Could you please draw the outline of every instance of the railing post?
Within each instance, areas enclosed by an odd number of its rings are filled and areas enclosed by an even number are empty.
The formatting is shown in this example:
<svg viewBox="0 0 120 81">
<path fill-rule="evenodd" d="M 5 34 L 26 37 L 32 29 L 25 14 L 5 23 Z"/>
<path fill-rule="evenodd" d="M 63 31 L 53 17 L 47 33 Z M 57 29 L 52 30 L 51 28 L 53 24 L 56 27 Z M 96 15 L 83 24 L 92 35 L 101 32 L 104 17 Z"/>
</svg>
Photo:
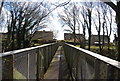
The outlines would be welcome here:
<svg viewBox="0 0 120 81">
<path fill-rule="evenodd" d="M 45 68 L 44 63 L 45 63 L 44 60 L 44 54 L 43 56 L 44 52 L 43 54 L 43 48 L 41 48 L 40 52 L 39 50 L 40 56 L 40 79 L 43 79 L 44 77 Z"/>
<path fill-rule="evenodd" d="M 40 62 L 40 58 L 39 49 L 37 49 L 37 64 L 36 62 L 37 67 L 37 71 L 36 78 L 37 76 L 37 81 L 39 81 L 40 77 L 39 78 L 40 72 L 40 65 L 39 67 Z"/>
<path fill-rule="evenodd" d="M 50 54 L 51 49 L 50 51 L 50 46 L 48 46 L 48 67 L 49 67 L 51 56 L 51 52 Z"/>
<path fill-rule="evenodd" d="M 30 61 L 29 63 L 30 58 L 28 52 L 27 55 L 27 59 L 28 67 L 28 71 L 26 72 L 28 72 L 27 76 L 28 74 L 27 79 L 30 79 L 30 74 L 29 73 L 30 69 L 29 71 L 30 67 Z"/>
<path fill-rule="evenodd" d="M 46 50 L 46 71 L 48 69 L 49 63 L 49 51 L 48 53 L 49 50 L 47 45 Z"/>
<path fill-rule="evenodd" d="M 46 47 L 44 47 L 43 50 L 44 62 L 44 74 L 46 72 L 47 68 L 46 64 L 47 66 L 46 62 L 47 62 L 46 58 L 47 60 L 46 55 L 47 57 L 46 52 Z"/>
<path fill-rule="evenodd" d="M 44 78 L 44 64 L 43 66 L 44 62 L 43 64 L 44 60 L 43 51 L 44 48 L 39 48 L 37 51 L 37 81 L 39 81 Z"/>
<path fill-rule="evenodd" d="M 8 55 L 10 56 L 6 56 L 2 57 L 2 79 L 4 80 L 5 79 L 12 80 L 13 78 L 13 67 L 14 63 L 13 59 L 13 55 Z"/>
<path fill-rule="evenodd" d="M 52 51 L 51 46 L 50 44 L 49 49 L 49 65 L 52 59 L 52 56 L 51 49 Z"/>
<path fill-rule="evenodd" d="M 50 45 L 50 58 L 51 56 L 50 61 L 52 61 L 52 56 L 53 58 L 52 53 L 52 45 Z"/>
<path fill-rule="evenodd" d="M 77 70 L 76 74 L 77 72 L 76 78 L 77 76 L 77 81 L 81 80 L 82 81 L 81 78 L 82 80 L 81 76 L 82 78 L 81 74 L 82 74 L 81 68 L 82 70 L 81 66 L 82 68 L 81 63 L 81 58 L 80 60 L 81 56 L 81 53 L 79 51 L 78 53 L 77 56 L 78 54 L 77 66 Z"/>
</svg>

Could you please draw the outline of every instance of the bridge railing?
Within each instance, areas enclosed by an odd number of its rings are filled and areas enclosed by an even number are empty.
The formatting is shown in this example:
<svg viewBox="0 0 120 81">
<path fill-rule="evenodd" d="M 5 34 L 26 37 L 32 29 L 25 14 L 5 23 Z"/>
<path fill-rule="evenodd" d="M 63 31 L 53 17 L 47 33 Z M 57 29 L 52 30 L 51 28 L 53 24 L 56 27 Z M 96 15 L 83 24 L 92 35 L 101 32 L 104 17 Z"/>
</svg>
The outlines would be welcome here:
<svg viewBox="0 0 120 81">
<path fill-rule="evenodd" d="M 64 46 L 63 47 L 66 59 L 67 62 L 70 70 L 71 75 L 73 80 L 77 80 L 77 79 L 79 80 L 84 79 L 82 80 L 98 79 L 120 79 L 120 62 L 114 60 L 104 56 L 100 55 L 84 49 L 68 44 L 64 44 Z"/>
<path fill-rule="evenodd" d="M 56 51 L 58 47 L 58 44 L 56 43 L 50 43 L 52 44 L 47 44 L 35 47 L 33 47 L 17 50 L 4 53 L 3 52 L 1 57 L 2 59 L 2 79 L 26 79 L 24 80 L 31 79 L 42 79 L 44 74 L 46 71 Z"/>
</svg>

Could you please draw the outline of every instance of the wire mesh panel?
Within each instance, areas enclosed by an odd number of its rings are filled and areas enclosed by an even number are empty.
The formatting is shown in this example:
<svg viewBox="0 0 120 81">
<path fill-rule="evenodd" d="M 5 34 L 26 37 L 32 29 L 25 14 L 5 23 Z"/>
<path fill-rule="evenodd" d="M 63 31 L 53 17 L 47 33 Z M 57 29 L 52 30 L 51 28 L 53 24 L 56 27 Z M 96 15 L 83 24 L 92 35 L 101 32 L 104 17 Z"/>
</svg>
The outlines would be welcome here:
<svg viewBox="0 0 120 81">
<path fill-rule="evenodd" d="M 36 63 L 37 59 L 37 54 L 36 50 L 31 50 L 28 52 L 29 58 L 29 64 L 28 62 L 29 66 L 29 79 L 36 79 L 36 67 L 37 69 L 36 65 L 37 67 Z"/>
<path fill-rule="evenodd" d="M 43 52 L 43 48 L 40 48 L 39 51 L 39 55 L 38 58 L 39 58 L 38 62 L 39 60 L 38 64 L 39 68 L 38 66 L 39 73 L 39 77 L 41 80 L 44 76 L 44 58 L 43 54 L 44 54 Z"/>
<path fill-rule="evenodd" d="M 44 63 L 44 69 L 45 73 L 47 69 L 47 59 L 46 61 L 47 57 L 46 48 L 45 46 L 43 49 L 43 51 Z"/>
<path fill-rule="evenodd" d="M 0 81 L 2 80 L 2 53 L 0 56 Z"/>
<path fill-rule="evenodd" d="M 49 65 L 49 54 L 48 45 L 46 48 L 46 54 L 45 52 L 46 56 L 46 60 L 45 58 L 46 62 L 46 69 L 48 69 Z"/>
<path fill-rule="evenodd" d="M 3 81 L 5 79 L 13 79 L 13 55 L 10 55 L 2 57 L 2 77 Z"/>
<path fill-rule="evenodd" d="M 81 80 L 83 75 L 82 72 L 83 74 L 82 68 L 83 64 L 82 66 L 82 61 L 83 55 L 82 57 L 82 52 L 78 51 L 77 54 L 78 56 L 77 65 L 78 63 L 77 68 L 77 79 Z"/>
<path fill-rule="evenodd" d="M 120 79 L 120 62 L 116 61 L 104 56 L 100 55 L 84 49 L 79 48 L 75 46 L 69 44 L 65 44 L 64 47 L 64 51 L 67 62 L 70 69 L 70 70 L 73 80 L 82 80 L 84 81 L 89 80 L 91 81 L 92 78 L 92 80 L 95 79 L 93 80 L 98 79 L 105 79 L 107 80 L 112 79 L 117 80 L 115 79 Z"/>
<path fill-rule="evenodd" d="M 107 75 L 108 71 L 107 73 L 108 65 L 106 63 L 102 62 L 100 62 L 100 74 L 99 78 L 102 79 L 107 79 L 107 77 L 108 73 Z M 103 68 L 104 68 L 104 69 L 103 70 Z"/>
<path fill-rule="evenodd" d="M 95 75 L 95 58 L 89 55 L 83 53 L 85 57 L 85 72 L 84 70 L 85 74 L 85 79 L 94 79 Z"/>
<path fill-rule="evenodd" d="M 95 61 L 95 78 L 98 79 L 117 79 L 120 77 L 118 75 L 119 69 L 115 68 L 117 67 L 111 66 L 111 65 L 97 59 Z"/>
<path fill-rule="evenodd" d="M 28 53 L 26 52 L 21 52 L 23 53 L 15 54 L 14 57 L 14 72 L 13 76 L 14 74 L 14 79 L 28 79 L 28 75 L 29 77 L 28 72 L 29 72 L 28 69 L 29 71 L 28 64 Z"/>
<path fill-rule="evenodd" d="M 51 60 L 52 55 L 51 57 L 52 54 L 51 53 L 51 46 L 48 46 L 48 64 L 50 64 Z"/>
<path fill-rule="evenodd" d="M 59 47 L 57 46 L 59 45 L 55 44 L 51 43 L 53 44 L 48 44 L 41 46 L 34 47 L 18 50 L 13 51 L 5 53 L 6 54 L 8 55 L 2 57 L 2 74 L 0 75 L 4 75 L 2 77 L 2 79 L 13 79 L 22 80 L 20 79 L 29 80 L 27 79 L 39 80 L 43 78 L 44 74 L 46 71 L 55 53 L 57 48 Z M 0 67 L 1 69 L 1 65 Z"/>
<path fill-rule="evenodd" d="M 2 54 L 0 54 L 0 81 L 2 80 Z M 3 50 L 2 50 L 2 34 L 0 35 L 0 53 L 2 53 Z M 1 3 L 0 3 L 1 4 Z M 1 5 L 0 6 L 1 6 Z"/>
<path fill-rule="evenodd" d="M 117 79 L 115 80 L 120 79 L 120 75 L 119 74 L 120 70 L 113 66 L 109 65 L 108 64 L 108 68 L 107 72 L 108 70 L 108 74 L 107 78 L 112 79 Z"/>
<path fill-rule="evenodd" d="M 73 61 L 72 68 L 72 76 L 75 80 L 77 78 L 77 74 L 78 68 L 77 70 L 78 67 L 79 55 L 77 50 L 75 49 L 73 49 L 73 53 L 75 53 L 71 55 L 73 55 L 72 58 L 73 58 L 72 63 Z"/>
</svg>

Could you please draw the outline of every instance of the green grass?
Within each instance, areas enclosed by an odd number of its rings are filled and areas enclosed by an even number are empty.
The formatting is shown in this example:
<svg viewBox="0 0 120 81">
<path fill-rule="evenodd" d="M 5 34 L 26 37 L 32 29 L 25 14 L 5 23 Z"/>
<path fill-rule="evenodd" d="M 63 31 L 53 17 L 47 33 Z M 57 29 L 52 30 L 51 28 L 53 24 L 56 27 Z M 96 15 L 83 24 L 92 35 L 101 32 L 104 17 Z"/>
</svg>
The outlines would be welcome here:
<svg viewBox="0 0 120 81">
<path fill-rule="evenodd" d="M 99 49 L 99 46 L 92 46 L 89 48 L 94 49 Z M 117 48 L 114 46 L 110 46 L 111 51 L 112 49 L 115 50 Z M 103 49 L 108 49 L 108 46 L 104 46 Z M 88 49 L 88 46 L 85 46 L 85 49 Z M 76 47 L 80 47 L 80 45 L 76 45 Z"/>
<path fill-rule="evenodd" d="M 89 48 L 94 49 L 99 49 L 99 46 L 92 46 Z M 114 46 L 110 46 L 110 49 L 116 49 L 116 47 Z M 108 46 L 104 46 L 103 49 L 108 49 Z M 88 49 L 88 46 L 85 46 L 86 49 Z"/>
<path fill-rule="evenodd" d="M 18 70 L 15 69 L 13 70 L 14 74 L 14 79 L 26 79 L 26 78 L 23 74 L 18 71 Z"/>
<path fill-rule="evenodd" d="M 80 45 L 76 45 L 76 47 L 80 47 Z"/>
</svg>

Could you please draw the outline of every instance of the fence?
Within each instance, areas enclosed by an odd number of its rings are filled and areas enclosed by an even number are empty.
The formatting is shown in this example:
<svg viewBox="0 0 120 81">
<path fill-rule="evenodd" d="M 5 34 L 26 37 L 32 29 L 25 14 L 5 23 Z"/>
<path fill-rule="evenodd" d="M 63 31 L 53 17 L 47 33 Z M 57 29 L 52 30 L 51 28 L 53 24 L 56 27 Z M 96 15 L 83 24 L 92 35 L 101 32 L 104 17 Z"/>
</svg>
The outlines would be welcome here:
<svg viewBox="0 0 120 81">
<path fill-rule="evenodd" d="M 40 46 L 28 48 L 14 51 L 3 53 L 2 58 L 2 79 L 26 79 L 24 80 L 31 79 L 42 79 L 44 74 L 46 71 L 56 51 L 58 47 L 58 44 L 56 43 L 50 43 L 52 44 L 48 44 Z"/>
<path fill-rule="evenodd" d="M 115 79 L 113 80 L 117 79 L 116 80 L 120 78 L 120 73 L 119 75 L 120 69 L 120 62 L 116 61 L 101 55 L 91 52 L 87 50 L 85 50 L 81 48 L 79 48 L 69 44 L 64 44 L 64 49 L 66 60 L 68 64 L 70 71 L 73 81 L 76 80 L 88 81 L 92 79 Z"/>
</svg>

